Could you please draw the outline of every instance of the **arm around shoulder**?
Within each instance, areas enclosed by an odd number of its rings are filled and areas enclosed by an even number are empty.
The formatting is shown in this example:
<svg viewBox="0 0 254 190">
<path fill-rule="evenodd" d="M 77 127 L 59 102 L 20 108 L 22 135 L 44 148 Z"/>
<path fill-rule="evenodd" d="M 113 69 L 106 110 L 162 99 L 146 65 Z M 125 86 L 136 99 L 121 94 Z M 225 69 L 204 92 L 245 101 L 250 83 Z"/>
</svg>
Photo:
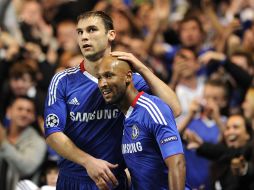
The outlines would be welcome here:
<svg viewBox="0 0 254 190">
<path fill-rule="evenodd" d="M 161 80 L 148 68 L 132 54 L 124 52 L 117 51 L 110 54 L 113 56 L 115 56 L 119 59 L 124 60 L 129 62 L 139 74 L 141 74 L 144 79 L 147 83 L 151 90 L 153 94 L 161 98 L 164 102 L 170 106 L 173 112 L 175 117 L 179 116 L 181 113 L 181 106 L 176 94 L 175 93 L 170 87 Z"/>
</svg>

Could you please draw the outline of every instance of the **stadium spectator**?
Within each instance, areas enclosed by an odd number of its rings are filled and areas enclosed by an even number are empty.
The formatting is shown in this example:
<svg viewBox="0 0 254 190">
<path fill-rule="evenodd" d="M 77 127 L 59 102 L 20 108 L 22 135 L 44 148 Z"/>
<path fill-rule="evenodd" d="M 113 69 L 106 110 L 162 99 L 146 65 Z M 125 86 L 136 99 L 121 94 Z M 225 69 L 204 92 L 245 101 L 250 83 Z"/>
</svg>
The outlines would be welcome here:
<svg viewBox="0 0 254 190">
<path fill-rule="evenodd" d="M 214 163 L 211 171 L 211 175 L 212 189 L 231 189 L 238 190 L 243 189 L 250 190 L 252 182 L 246 177 L 245 179 L 239 174 L 245 175 L 247 169 L 237 170 L 238 167 L 236 161 L 241 158 L 243 163 L 246 160 L 250 161 L 250 157 L 253 145 L 252 136 L 253 131 L 246 123 L 242 115 L 231 115 L 228 119 L 225 129 L 223 133 L 223 142 L 218 144 L 214 144 L 203 141 L 197 134 L 187 130 L 186 134 L 188 142 L 188 148 L 192 149 L 195 148 L 197 149 L 197 154 L 206 158 L 214 161 Z"/>
<path fill-rule="evenodd" d="M 11 103 L 8 109 L 7 114 L 10 120 L 10 126 L 5 129 L 2 125 L 0 128 L 0 177 L 1 182 L 0 185 L 2 189 L 14 190 L 18 181 L 22 178 L 26 178 L 30 179 L 35 180 L 35 183 L 38 183 L 38 179 L 36 179 L 39 170 L 38 170 L 43 161 L 45 157 L 46 149 L 46 144 L 43 138 L 35 131 L 31 125 L 35 120 L 35 106 L 33 100 L 27 97 L 23 96 L 19 96 L 14 99 Z"/>
</svg>

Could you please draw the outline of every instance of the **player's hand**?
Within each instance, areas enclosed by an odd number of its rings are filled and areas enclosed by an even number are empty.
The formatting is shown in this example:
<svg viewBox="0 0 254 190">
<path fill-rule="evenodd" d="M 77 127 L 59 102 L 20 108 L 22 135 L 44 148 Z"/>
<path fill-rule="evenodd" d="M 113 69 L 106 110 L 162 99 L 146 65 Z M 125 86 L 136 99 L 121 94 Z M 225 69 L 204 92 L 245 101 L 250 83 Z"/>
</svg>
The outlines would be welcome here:
<svg viewBox="0 0 254 190">
<path fill-rule="evenodd" d="M 147 69 L 147 67 L 140 61 L 131 53 L 129 53 L 118 51 L 113 51 L 115 52 L 111 52 L 111 55 L 116 57 L 121 60 L 123 60 L 129 62 L 135 70 L 141 74 L 143 69 Z"/>
<path fill-rule="evenodd" d="M 110 187 L 114 186 L 113 187 L 118 185 L 118 182 L 116 178 L 112 172 L 111 173 L 111 169 L 118 167 L 118 163 L 114 165 L 106 161 L 99 159 L 97 159 L 92 157 L 87 161 L 86 168 L 88 174 L 96 184 L 99 189 L 102 190 L 110 190 Z"/>
</svg>

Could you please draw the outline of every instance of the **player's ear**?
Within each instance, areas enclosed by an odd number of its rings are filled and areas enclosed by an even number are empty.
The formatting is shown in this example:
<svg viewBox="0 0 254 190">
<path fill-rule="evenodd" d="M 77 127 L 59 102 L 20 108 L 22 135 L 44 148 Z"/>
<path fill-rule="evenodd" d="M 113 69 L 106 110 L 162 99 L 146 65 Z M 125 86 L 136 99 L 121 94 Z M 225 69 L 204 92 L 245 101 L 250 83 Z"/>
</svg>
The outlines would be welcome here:
<svg viewBox="0 0 254 190">
<path fill-rule="evenodd" d="M 132 81 L 132 71 L 128 71 L 128 73 L 126 75 L 126 84 L 129 85 Z"/>
<path fill-rule="evenodd" d="M 115 30 L 109 30 L 108 33 L 108 38 L 111 43 L 115 38 L 116 36 L 116 34 Z"/>
</svg>

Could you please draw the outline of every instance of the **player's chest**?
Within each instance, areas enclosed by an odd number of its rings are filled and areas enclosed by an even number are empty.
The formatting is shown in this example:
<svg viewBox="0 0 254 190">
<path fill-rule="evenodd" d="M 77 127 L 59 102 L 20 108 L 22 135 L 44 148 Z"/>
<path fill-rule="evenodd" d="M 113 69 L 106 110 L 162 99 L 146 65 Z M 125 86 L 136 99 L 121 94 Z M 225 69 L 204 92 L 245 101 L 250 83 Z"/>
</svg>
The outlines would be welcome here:
<svg viewBox="0 0 254 190">
<path fill-rule="evenodd" d="M 142 154 L 148 151 L 149 147 L 154 143 L 153 140 L 152 136 L 149 131 L 144 127 L 143 126 L 136 123 L 132 123 L 134 124 L 129 124 L 124 126 L 122 142 L 122 154 Z"/>
<path fill-rule="evenodd" d="M 99 106 L 104 106 L 104 102 L 101 94 L 98 88 L 97 84 L 94 83 L 89 81 L 85 81 L 83 82 L 77 83 L 70 86 L 72 84 L 69 84 L 69 89 L 66 93 L 65 101 L 67 102 L 67 109 L 70 110 L 76 110 L 89 109 L 93 109 Z"/>
<path fill-rule="evenodd" d="M 70 120 L 74 121 L 83 122 L 87 122 L 101 120 L 110 119 L 114 119 L 118 117 L 120 113 L 119 109 L 113 106 L 106 104 L 96 84 L 92 83 L 81 83 L 81 84 L 74 87 L 68 92 L 66 96 L 67 108 L 68 115 L 70 119 Z"/>
</svg>

